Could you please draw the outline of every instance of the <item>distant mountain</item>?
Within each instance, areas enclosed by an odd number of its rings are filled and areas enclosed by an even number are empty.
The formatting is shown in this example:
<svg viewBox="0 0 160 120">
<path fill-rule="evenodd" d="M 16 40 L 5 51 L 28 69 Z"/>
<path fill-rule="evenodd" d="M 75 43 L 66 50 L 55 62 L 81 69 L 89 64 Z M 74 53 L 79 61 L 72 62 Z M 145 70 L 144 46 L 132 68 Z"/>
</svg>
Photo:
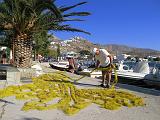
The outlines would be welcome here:
<svg viewBox="0 0 160 120">
<path fill-rule="evenodd" d="M 120 54 L 124 53 L 129 54 L 135 56 L 142 57 L 149 56 L 153 55 L 151 56 L 160 56 L 160 51 L 158 51 L 151 49 L 138 48 L 126 46 L 127 45 L 110 44 L 105 45 L 95 44 L 91 42 L 90 41 L 78 36 L 71 38 L 67 40 L 62 40 L 54 36 L 55 37 L 51 37 L 50 40 L 51 41 L 56 44 L 53 44 L 52 43 L 51 48 L 55 49 L 54 45 L 57 44 L 60 44 L 61 48 L 61 52 L 71 51 L 78 52 L 82 50 L 85 50 L 92 51 L 94 47 L 103 48 L 107 50 L 112 54 L 117 55 L 115 54 Z"/>
<path fill-rule="evenodd" d="M 117 54 L 124 53 L 129 54 L 135 56 L 141 57 L 150 56 L 160 56 L 160 51 L 154 50 L 153 49 L 141 48 L 130 47 L 125 45 L 110 44 L 106 44 L 108 45 L 103 45 L 102 47 L 109 51 L 113 54 Z"/>
</svg>

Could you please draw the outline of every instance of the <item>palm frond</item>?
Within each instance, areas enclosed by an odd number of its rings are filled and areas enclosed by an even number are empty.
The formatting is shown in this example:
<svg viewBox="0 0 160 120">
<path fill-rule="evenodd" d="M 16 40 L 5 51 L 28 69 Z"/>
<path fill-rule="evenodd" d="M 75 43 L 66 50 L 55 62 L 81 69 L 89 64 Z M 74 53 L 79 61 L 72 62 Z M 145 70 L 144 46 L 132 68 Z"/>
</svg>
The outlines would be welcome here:
<svg viewBox="0 0 160 120">
<path fill-rule="evenodd" d="M 61 7 L 60 10 L 62 12 L 64 12 L 71 9 L 76 7 L 87 3 L 88 2 L 81 2 L 79 3 L 71 6 L 65 7 Z"/>
<path fill-rule="evenodd" d="M 88 12 L 73 12 L 68 14 L 63 15 L 63 17 L 76 16 L 87 16 L 91 14 Z"/>
<path fill-rule="evenodd" d="M 47 10 L 47 8 L 50 12 L 51 10 L 53 14 L 58 18 L 62 18 L 61 12 L 55 4 L 53 0 L 53 2 L 48 2 L 48 0 L 35 0 L 34 3 L 33 5 L 32 3 L 32 8 L 34 8 L 37 13 L 41 14 L 42 12 Z"/>
<path fill-rule="evenodd" d="M 83 21 L 85 20 L 79 19 L 63 19 L 63 22 L 74 21 Z"/>
<path fill-rule="evenodd" d="M 53 25 L 55 26 L 52 26 L 48 29 L 52 30 L 57 31 L 65 31 L 76 32 L 80 32 L 85 33 L 89 35 L 90 35 L 90 33 L 80 29 L 70 27 L 70 25 Z"/>
</svg>

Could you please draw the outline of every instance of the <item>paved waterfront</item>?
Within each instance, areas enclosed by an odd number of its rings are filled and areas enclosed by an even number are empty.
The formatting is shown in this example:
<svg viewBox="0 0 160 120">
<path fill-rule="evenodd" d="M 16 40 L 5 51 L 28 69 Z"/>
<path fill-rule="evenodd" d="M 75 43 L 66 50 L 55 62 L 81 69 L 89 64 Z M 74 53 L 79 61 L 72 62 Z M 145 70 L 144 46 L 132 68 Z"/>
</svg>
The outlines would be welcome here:
<svg viewBox="0 0 160 120">
<path fill-rule="evenodd" d="M 118 84 L 116 89 L 122 88 L 135 94 L 144 98 L 145 100 L 146 106 L 144 107 L 135 107 L 131 108 L 123 107 L 119 110 L 116 110 L 112 111 L 101 108 L 97 105 L 96 104 L 92 104 L 86 108 L 82 110 L 77 114 L 72 116 L 68 116 L 61 111 L 56 109 L 52 110 L 43 111 L 39 111 L 35 110 L 27 112 L 21 111 L 21 109 L 25 101 L 21 101 L 17 100 L 13 97 L 8 97 L 4 99 L 0 99 L 0 120 L 159 120 L 160 118 L 160 91 L 149 89 L 137 87 L 129 85 Z M 79 88 L 97 88 L 100 83 L 101 79 L 95 79 L 87 77 L 86 77 L 76 82 L 76 86 Z M 57 71 L 49 68 L 48 69 L 47 63 L 43 64 L 43 68 L 44 72 L 54 72 Z M 69 75 L 76 79 L 80 77 L 80 76 L 69 73 L 67 74 Z M 0 84 L 1 88 L 4 87 L 5 80 Z"/>
</svg>

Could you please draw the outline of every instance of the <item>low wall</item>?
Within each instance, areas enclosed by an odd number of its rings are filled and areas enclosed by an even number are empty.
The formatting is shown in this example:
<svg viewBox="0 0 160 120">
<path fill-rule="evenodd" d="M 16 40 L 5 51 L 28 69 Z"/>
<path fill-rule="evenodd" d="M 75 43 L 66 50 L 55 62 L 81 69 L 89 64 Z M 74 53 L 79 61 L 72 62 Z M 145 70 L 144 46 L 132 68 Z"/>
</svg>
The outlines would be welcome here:
<svg viewBox="0 0 160 120">
<path fill-rule="evenodd" d="M 19 72 L 20 70 L 20 75 L 21 79 L 24 78 L 31 78 L 36 76 L 36 70 L 33 68 L 18 68 Z"/>
</svg>

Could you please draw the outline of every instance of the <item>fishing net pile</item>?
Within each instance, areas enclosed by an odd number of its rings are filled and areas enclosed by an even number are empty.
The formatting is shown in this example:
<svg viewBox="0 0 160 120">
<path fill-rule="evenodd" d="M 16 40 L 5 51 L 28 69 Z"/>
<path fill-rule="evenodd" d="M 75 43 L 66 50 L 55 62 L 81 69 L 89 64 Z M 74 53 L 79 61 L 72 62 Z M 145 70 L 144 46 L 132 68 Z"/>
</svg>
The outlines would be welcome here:
<svg viewBox="0 0 160 120">
<path fill-rule="evenodd" d="M 49 74 L 45 74 L 38 77 L 32 79 L 32 83 L 22 85 L 14 86 L 9 86 L 5 88 L 0 90 L 0 97 L 1 99 L 9 96 L 15 96 L 16 99 L 21 100 L 26 100 L 23 107 L 22 108 L 23 111 L 36 110 L 43 110 L 58 109 L 69 115 L 72 115 L 78 113 L 78 112 L 92 103 L 94 103 L 105 109 L 114 110 L 121 108 L 123 106 L 129 107 L 140 106 L 144 106 L 145 104 L 143 99 L 142 98 L 130 93 L 123 90 L 118 90 L 114 88 L 108 89 L 82 89 L 76 88 L 71 80 L 72 79 L 63 72 L 54 72 L 56 73 Z"/>
</svg>

